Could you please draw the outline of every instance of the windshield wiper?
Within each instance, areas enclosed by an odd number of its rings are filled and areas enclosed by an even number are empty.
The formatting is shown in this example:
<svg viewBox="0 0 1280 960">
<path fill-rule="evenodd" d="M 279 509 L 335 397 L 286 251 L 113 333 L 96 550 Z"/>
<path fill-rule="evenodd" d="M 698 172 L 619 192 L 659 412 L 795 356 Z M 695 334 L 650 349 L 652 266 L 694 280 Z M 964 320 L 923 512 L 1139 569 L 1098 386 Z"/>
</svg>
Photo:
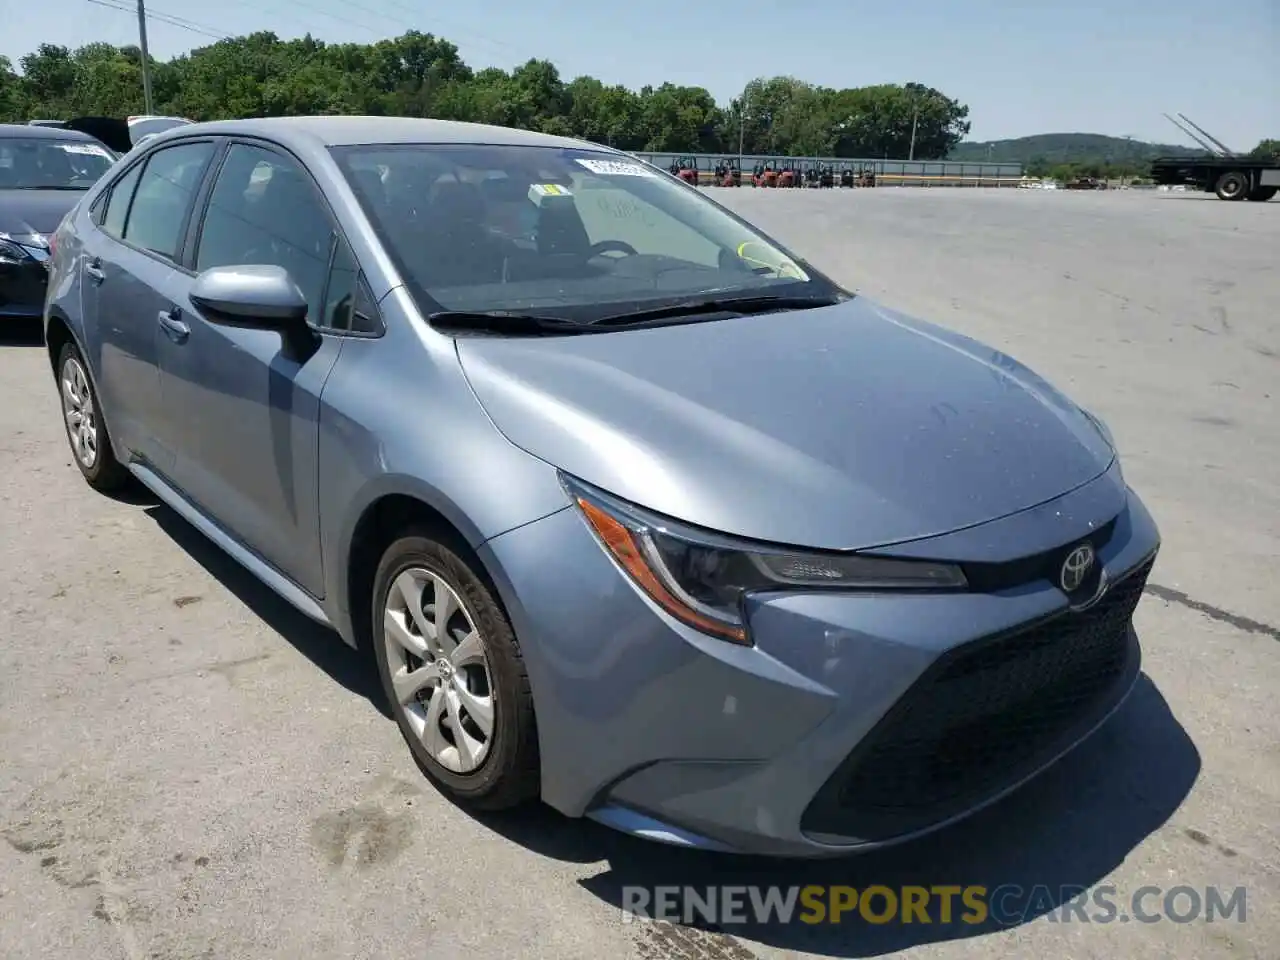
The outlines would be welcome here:
<svg viewBox="0 0 1280 960">
<path fill-rule="evenodd" d="M 428 322 L 438 330 L 486 331 L 505 334 L 569 334 L 593 332 L 588 325 L 558 317 L 534 315 L 501 310 L 495 311 L 441 311 L 428 315 Z"/>
<path fill-rule="evenodd" d="M 687 317 L 711 313 L 753 314 L 777 311 L 805 309 L 836 305 L 846 299 L 842 296 L 826 295 L 792 296 L 776 295 L 751 295 L 734 297 L 713 297 L 689 300 L 607 316 L 591 322 L 590 326 L 620 326 Z"/>
<path fill-rule="evenodd" d="M 608 328 L 653 324 L 660 325 L 667 321 L 678 323 L 688 318 L 713 313 L 750 314 L 831 306 L 842 302 L 847 297 L 830 295 L 813 296 L 752 295 L 733 297 L 713 297 L 688 300 L 606 316 L 593 321 L 579 322 L 560 317 L 528 314 L 511 311 L 441 311 L 429 315 L 428 320 L 433 327 L 443 330 L 485 331 L 502 334 L 553 335 L 599 333 Z"/>
<path fill-rule="evenodd" d="M 72 190 L 82 192 L 90 188 L 80 186 L 61 184 L 47 184 L 45 185 L 22 185 L 6 187 L 0 187 L 0 189 L 10 190 L 51 191 L 62 190 Z"/>
</svg>

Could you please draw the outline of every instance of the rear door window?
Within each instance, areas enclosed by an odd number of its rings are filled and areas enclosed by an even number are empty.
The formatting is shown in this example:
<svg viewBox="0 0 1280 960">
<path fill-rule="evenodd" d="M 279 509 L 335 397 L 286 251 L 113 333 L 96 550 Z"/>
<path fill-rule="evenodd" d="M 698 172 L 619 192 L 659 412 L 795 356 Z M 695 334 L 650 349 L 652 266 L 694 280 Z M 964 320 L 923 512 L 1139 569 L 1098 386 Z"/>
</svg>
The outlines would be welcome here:
<svg viewBox="0 0 1280 960">
<path fill-rule="evenodd" d="M 184 229 L 196 190 L 214 150 L 214 145 L 208 141 L 171 146 L 158 150 L 146 160 L 124 227 L 123 238 L 131 244 L 170 259 L 177 259 Z"/>
</svg>

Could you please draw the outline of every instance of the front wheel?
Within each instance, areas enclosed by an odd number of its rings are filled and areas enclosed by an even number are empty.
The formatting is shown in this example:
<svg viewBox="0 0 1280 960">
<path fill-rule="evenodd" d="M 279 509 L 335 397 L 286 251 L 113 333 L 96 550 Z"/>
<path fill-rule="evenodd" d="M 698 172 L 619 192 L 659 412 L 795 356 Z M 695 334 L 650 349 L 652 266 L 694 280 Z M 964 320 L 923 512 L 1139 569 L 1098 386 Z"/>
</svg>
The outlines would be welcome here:
<svg viewBox="0 0 1280 960">
<path fill-rule="evenodd" d="M 436 539 L 427 531 L 416 531 L 397 540 L 386 549 L 375 576 L 372 632 L 376 662 L 384 690 L 401 731 L 420 767 L 451 796 L 484 810 L 512 807 L 538 795 L 539 764 L 532 694 L 517 640 L 506 616 L 476 562 L 463 559 L 465 548 Z"/>
<path fill-rule="evenodd" d="M 129 473 L 117 460 L 101 412 L 101 406 L 83 358 L 74 344 L 68 343 L 61 350 L 57 365 L 58 381 L 64 424 L 75 463 L 88 484 L 99 492 L 109 493 L 124 487 L 130 479 Z"/>
<path fill-rule="evenodd" d="M 1222 175 L 1218 180 L 1215 187 L 1215 192 L 1219 199 L 1229 201 L 1243 200 L 1249 191 L 1249 184 L 1247 176 L 1242 171 L 1230 171 Z"/>
</svg>

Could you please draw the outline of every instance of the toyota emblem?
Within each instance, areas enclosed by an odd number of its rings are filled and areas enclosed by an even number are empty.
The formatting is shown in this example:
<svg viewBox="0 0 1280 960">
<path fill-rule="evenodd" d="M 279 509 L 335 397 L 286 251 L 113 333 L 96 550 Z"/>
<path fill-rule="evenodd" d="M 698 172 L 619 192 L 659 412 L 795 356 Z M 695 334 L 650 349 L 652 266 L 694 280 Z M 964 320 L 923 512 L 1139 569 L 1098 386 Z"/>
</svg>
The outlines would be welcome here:
<svg viewBox="0 0 1280 960">
<path fill-rule="evenodd" d="M 1059 583 L 1064 592 L 1071 594 L 1080 588 L 1095 565 L 1096 557 L 1094 549 L 1091 544 L 1085 543 L 1076 547 L 1068 554 L 1063 563 L 1060 572 Z"/>
</svg>

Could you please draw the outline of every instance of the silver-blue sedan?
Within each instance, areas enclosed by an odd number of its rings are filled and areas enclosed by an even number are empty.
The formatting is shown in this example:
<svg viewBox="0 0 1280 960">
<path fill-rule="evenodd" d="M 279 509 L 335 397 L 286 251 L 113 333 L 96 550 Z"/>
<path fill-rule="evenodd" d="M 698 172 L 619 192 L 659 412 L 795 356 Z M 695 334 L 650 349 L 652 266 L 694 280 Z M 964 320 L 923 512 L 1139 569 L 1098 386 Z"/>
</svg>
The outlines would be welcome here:
<svg viewBox="0 0 1280 960">
<path fill-rule="evenodd" d="M 671 844 L 782 855 L 824 856 L 900 841 L 960 818 L 1013 789 L 1085 738 L 1122 703 L 1140 668 L 1131 620 L 1160 541 L 1153 519 L 1125 482 L 1106 426 L 1009 356 L 846 291 L 794 253 L 667 173 L 600 145 L 515 130 L 419 119 L 314 117 L 181 125 L 141 144 L 91 189 L 54 235 L 46 336 L 74 460 L 90 485 L 104 492 L 136 479 L 291 603 L 373 657 L 412 755 L 444 792 L 478 807 L 502 808 L 538 797 L 558 810 Z"/>
</svg>

